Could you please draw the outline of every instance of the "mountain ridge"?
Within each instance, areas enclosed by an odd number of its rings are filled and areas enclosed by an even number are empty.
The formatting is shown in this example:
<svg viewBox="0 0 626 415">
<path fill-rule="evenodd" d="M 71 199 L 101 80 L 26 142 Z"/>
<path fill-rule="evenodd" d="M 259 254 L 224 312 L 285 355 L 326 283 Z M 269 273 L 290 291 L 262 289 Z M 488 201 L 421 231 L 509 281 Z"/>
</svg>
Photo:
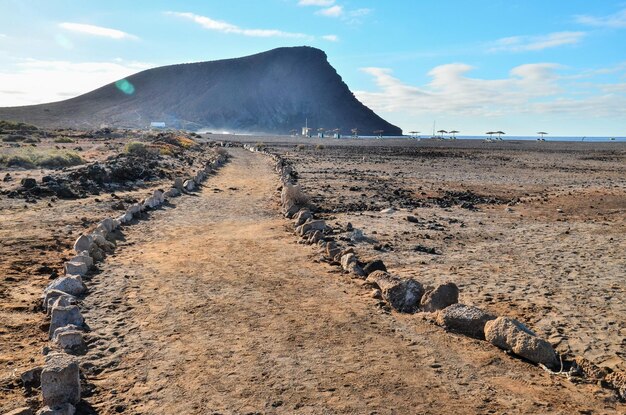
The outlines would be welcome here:
<svg viewBox="0 0 626 415">
<path fill-rule="evenodd" d="M 103 126 L 145 128 L 152 122 L 164 122 L 168 128 L 209 129 L 259 133 L 288 133 L 294 129 L 298 131 L 307 123 L 314 131 L 321 127 L 327 130 L 339 129 L 342 134 L 348 134 L 355 127 L 360 134 L 369 135 L 380 129 L 387 135 L 402 135 L 401 129 L 385 121 L 357 99 L 330 63 L 322 50 L 306 46 L 273 49 L 249 56 L 212 61 L 170 65 L 145 70 L 113 83 L 108 84 L 82 95 L 63 101 L 29 106 L 0 108 L 0 119 L 27 122 L 43 127 L 99 128 Z"/>
</svg>

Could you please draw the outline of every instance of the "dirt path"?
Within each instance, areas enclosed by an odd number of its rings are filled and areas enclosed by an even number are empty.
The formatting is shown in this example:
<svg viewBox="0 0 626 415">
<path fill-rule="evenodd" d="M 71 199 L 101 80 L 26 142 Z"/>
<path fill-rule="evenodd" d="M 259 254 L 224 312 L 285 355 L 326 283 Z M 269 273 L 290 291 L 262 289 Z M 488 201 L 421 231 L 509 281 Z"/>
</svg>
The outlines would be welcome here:
<svg viewBox="0 0 626 415">
<path fill-rule="evenodd" d="M 109 258 L 89 284 L 91 291 L 85 302 L 85 316 L 91 327 L 89 354 L 83 358 L 83 369 L 95 389 L 86 400 L 97 413 L 162 414 L 247 414 L 251 413 L 346 414 L 490 413 L 575 413 L 591 409 L 596 413 L 614 413 L 622 408 L 608 401 L 608 393 L 592 385 L 575 385 L 511 357 L 482 342 L 448 334 L 417 316 L 388 315 L 380 311 L 366 290 L 324 264 L 312 263 L 313 249 L 296 244 L 277 208 L 275 193 L 278 182 L 266 157 L 240 150 L 232 150 L 233 160 L 205 183 L 205 188 L 195 197 L 176 199 L 177 208 L 156 211 L 150 220 L 129 228 L 115 256 Z"/>
</svg>

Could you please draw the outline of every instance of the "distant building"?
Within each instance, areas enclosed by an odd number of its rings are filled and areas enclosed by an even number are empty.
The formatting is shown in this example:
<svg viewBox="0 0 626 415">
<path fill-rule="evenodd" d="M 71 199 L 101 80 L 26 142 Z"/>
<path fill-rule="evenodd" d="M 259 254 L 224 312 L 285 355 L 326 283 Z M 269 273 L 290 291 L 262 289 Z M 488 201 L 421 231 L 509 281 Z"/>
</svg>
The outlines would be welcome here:
<svg viewBox="0 0 626 415">
<path fill-rule="evenodd" d="M 166 126 L 165 122 L 151 122 L 150 124 L 150 128 L 153 129 L 164 129 Z"/>
<path fill-rule="evenodd" d="M 302 127 L 302 136 L 307 137 L 311 137 L 311 131 L 312 129 L 308 127 Z"/>
</svg>

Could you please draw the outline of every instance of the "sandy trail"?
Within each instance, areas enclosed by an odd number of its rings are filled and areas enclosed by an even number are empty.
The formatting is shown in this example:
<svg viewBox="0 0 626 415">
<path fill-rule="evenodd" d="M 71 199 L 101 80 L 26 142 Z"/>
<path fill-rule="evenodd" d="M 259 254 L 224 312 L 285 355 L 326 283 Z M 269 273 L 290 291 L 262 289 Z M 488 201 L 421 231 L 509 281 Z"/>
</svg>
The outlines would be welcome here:
<svg viewBox="0 0 626 415">
<path fill-rule="evenodd" d="M 448 334 L 419 317 L 383 314 L 366 290 L 328 266 L 311 262 L 314 250 L 297 244 L 278 212 L 275 193 L 278 182 L 266 157 L 234 148 L 232 161 L 206 182 L 204 189 L 195 196 L 176 199 L 177 209 L 164 208 L 151 214 L 152 219 L 125 229 L 125 239 L 88 284 L 91 291 L 84 304 L 86 321 L 91 325 L 90 351 L 81 363 L 93 390 L 79 411 L 100 413 L 195 414 L 301 413 L 308 414 L 527 413 L 577 413 L 586 409 L 603 414 L 621 410 L 608 400 L 609 393 L 593 385 L 575 385 L 508 356 L 486 343 Z"/>
</svg>

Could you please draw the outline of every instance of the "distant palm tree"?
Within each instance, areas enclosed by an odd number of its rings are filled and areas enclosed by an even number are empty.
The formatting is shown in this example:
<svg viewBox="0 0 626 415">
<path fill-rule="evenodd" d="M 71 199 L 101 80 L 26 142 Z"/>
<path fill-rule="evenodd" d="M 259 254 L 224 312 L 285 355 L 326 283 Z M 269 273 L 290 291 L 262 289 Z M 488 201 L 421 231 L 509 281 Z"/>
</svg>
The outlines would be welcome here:
<svg viewBox="0 0 626 415">
<path fill-rule="evenodd" d="M 452 139 L 456 139 L 455 134 L 459 133 L 461 131 L 453 130 L 448 133 L 452 134 Z"/>
<path fill-rule="evenodd" d="M 437 133 L 440 133 L 440 137 L 443 139 L 444 138 L 443 135 L 444 133 L 448 133 L 447 132 L 446 130 L 438 130 Z"/>
</svg>

